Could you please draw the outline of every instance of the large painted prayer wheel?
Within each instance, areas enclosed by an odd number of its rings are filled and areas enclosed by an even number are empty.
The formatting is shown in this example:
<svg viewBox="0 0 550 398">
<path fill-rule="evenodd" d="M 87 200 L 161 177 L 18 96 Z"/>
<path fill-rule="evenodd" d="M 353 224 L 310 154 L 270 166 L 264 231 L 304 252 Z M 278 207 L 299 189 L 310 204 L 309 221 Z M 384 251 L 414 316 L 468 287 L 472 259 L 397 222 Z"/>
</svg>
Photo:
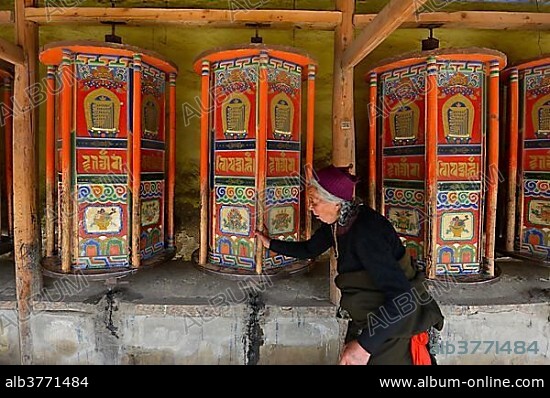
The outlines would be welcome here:
<svg viewBox="0 0 550 398">
<path fill-rule="evenodd" d="M 506 204 L 505 248 L 508 252 L 540 262 L 550 264 L 550 58 L 546 57 L 520 64 L 506 70 L 504 82 L 507 86 L 506 121 L 507 126 L 506 147 L 508 162 L 503 163 L 503 170 L 507 175 L 506 199 L 502 202 Z"/>
<path fill-rule="evenodd" d="M 47 271 L 63 274 L 73 272 L 110 274 L 164 261 L 174 254 L 174 234 L 173 215 L 175 164 L 175 81 L 178 67 L 158 55 L 142 49 L 118 44 L 88 42 L 67 42 L 47 45 L 40 55 L 41 62 L 47 66 L 46 209 L 46 258 L 43 264 Z"/>
<path fill-rule="evenodd" d="M 446 49 L 407 55 L 384 62 L 366 76 L 370 86 L 369 121 L 369 204 L 379 209 L 392 223 L 404 241 L 409 254 L 421 264 L 425 264 L 427 275 L 431 278 L 441 275 L 468 276 L 483 275 L 494 276 L 494 254 L 498 158 L 499 71 L 505 66 L 506 56 L 500 52 L 483 49 Z"/>
<path fill-rule="evenodd" d="M 0 134 L 1 132 L 0 155 L 1 167 L 0 172 L 1 180 L 0 189 L 0 254 L 6 253 L 12 249 L 13 227 L 13 164 L 12 159 L 13 147 L 13 108 L 12 104 L 13 92 L 13 77 L 10 66 L 0 61 Z"/>
<path fill-rule="evenodd" d="M 313 128 L 316 61 L 292 48 L 260 45 L 244 46 L 204 53 L 197 58 L 195 69 L 202 77 L 201 171 L 201 231 L 198 263 L 205 269 L 223 274 L 242 275 L 291 273 L 305 268 L 308 264 L 266 250 L 254 236 L 255 230 L 263 231 L 275 238 L 293 241 L 309 236 L 311 232 L 311 219 L 305 207 L 304 177 L 302 156 L 305 148 L 305 163 L 311 166 L 313 159 Z M 303 112 L 303 84 L 307 79 L 307 112 Z M 304 143 L 302 136 L 302 114 L 306 114 L 306 135 Z"/>
</svg>

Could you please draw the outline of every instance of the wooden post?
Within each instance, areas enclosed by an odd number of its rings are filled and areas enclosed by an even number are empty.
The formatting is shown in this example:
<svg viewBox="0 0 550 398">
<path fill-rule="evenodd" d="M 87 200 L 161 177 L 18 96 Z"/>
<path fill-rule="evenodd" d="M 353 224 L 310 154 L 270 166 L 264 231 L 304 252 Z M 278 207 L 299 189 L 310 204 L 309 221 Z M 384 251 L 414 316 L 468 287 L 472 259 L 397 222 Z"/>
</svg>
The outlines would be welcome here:
<svg viewBox="0 0 550 398">
<path fill-rule="evenodd" d="M 200 152 L 200 242 L 199 265 L 205 265 L 207 261 L 208 245 L 208 219 L 209 197 L 208 193 L 209 189 L 208 178 L 209 174 L 208 170 L 209 152 L 209 119 L 210 97 L 210 65 L 209 61 L 203 61 L 201 73 L 201 129 Z"/>
<path fill-rule="evenodd" d="M 426 236 L 425 243 L 426 273 L 432 280 L 436 275 L 436 263 L 437 211 L 437 151 L 438 129 L 438 107 L 437 68 L 436 57 L 430 56 L 427 61 L 426 105 L 427 109 L 426 138 L 426 191 L 425 195 L 426 205 L 426 218 L 427 222 L 425 230 Z"/>
<path fill-rule="evenodd" d="M 506 251 L 510 252 L 514 251 L 516 210 L 517 176 L 519 135 L 518 134 L 519 91 L 518 69 L 511 69 L 509 77 L 509 96 L 510 98 L 508 112 L 509 124 L 508 147 L 508 175 L 506 220 L 505 243 L 505 247 Z"/>
<path fill-rule="evenodd" d="M 336 9 L 342 13 L 342 22 L 335 28 L 334 39 L 333 91 L 332 134 L 332 163 L 337 166 L 344 166 L 353 165 L 353 173 L 355 168 L 355 145 L 353 97 L 354 69 L 350 68 L 343 69 L 342 64 L 344 51 L 348 48 L 352 41 L 354 32 L 353 21 L 355 2 L 347 0 L 336 0 Z M 333 281 L 337 275 L 337 260 L 331 251 L 330 260 L 330 301 L 334 304 L 338 304 L 341 296 L 339 290 Z"/>
<path fill-rule="evenodd" d="M 4 125 L 5 161 L 5 188 L 7 205 L 8 223 L 8 236 L 13 237 L 13 107 L 12 98 L 13 94 L 12 89 L 12 83 L 11 79 L 4 79 L 4 105 L 10 110 L 4 119 Z"/>
<path fill-rule="evenodd" d="M 257 164 L 256 175 L 256 229 L 264 233 L 264 214 L 266 179 L 267 136 L 268 82 L 268 72 L 267 68 L 268 58 L 268 54 L 264 52 L 260 52 L 259 97 L 259 117 L 258 130 L 256 136 L 257 145 L 256 148 Z M 263 267 L 263 258 L 264 248 L 260 241 L 256 238 L 256 273 L 261 275 Z"/>
<path fill-rule="evenodd" d="M 495 243 L 496 221 L 496 215 L 498 184 L 498 161 L 499 139 L 499 69 L 500 67 L 498 59 L 490 62 L 489 80 L 488 89 L 489 87 L 488 98 L 489 102 L 488 139 L 487 164 L 487 169 L 488 173 L 486 178 L 488 187 L 486 199 L 486 217 L 485 232 L 486 236 L 485 247 L 485 254 L 487 271 L 490 276 L 494 276 L 494 257 Z"/>
<path fill-rule="evenodd" d="M 142 133 L 141 129 L 142 95 L 142 67 L 140 54 L 135 54 L 133 58 L 133 112 L 132 145 L 132 243 L 131 264 L 132 268 L 139 268 L 141 261 L 140 245 L 141 223 L 141 199 L 140 195 L 141 181 L 141 145 Z"/>
<path fill-rule="evenodd" d="M 21 365 L 33 364 L 33 349 L 30 319 L 32 314 L 33 296 L 39 292 L 42 286 L 40 267 L 40 237 L 37 195 L 37 155 L 36 151 L 37 135 L 37 119 L 27 90 L 30 85 L 36 83 L 37 63 L 38 33 L 36 24 L 25 21 L 25 6 L 33 5 L 33 1 L 15 1 L 15 36 L 16 44 L 25 50 L 25 61 L 23 65 L 15 65 L 13 130 L 16 135 L 13 142 L 13 185 L 14 207 L 14 249 L 15 273 L 19 327 Z"/>
<path fill-rule="evenodd" d="M 376 122 L 377 112 L 377 72 L 370 73 L 369 84 L 369 101 L 368 105 L 369 119 L 369 130 L 368 141 L 369 145 L 368 150 L 368 161 L 369 167 L 368 176 L 368 204 L 372 209 L 376 209 L 376 193 L 377 185 L 376 181 L 377 169 L 376 149 L 377 133 L 377 126 Z"/>
<path fill-rule="evenodd" d="M 61 205 L 62 212 L 61 221 L 61 257 L 62 271 L 66 273 L 70 272 L 72 263 L 72 253 L 73 229 L 71 221 L 73 217 L 72 212 L 72 144 L 71 136 L 72 116 L 72 54 L 69 50 L 63 50 L 63 59 L 60 66 L 61 72 L 62 85 L 60 97 L 61 118 L 60 125 L 60 132 L 62 144 L 61 153 L 61 176 L 62 180 Z"/>
<path fill-rule="evenodd" d="M 172 72 L 169 76 L 169 130 L 168 163 L 167 194 L 167 211 L 168 215 L 167 226 L 167 249 L 173 249 L 175 241 L 174 234 L 174 209 L 175 191 L 176 147 L 176 74 Z"/>
<path fill-rule="evenodd" d="M 45 229 L 46 237 L 46 257 L 54 256 L 55 248 L 55 240 L 56 204 L 55 195 L 56 191 L 55 164 L 55 88 L 56 81 L 55 80 L 56 66 L 47 66 L 47 78 L 46 82 L 47 86 L 46 119 L 46 163 L 45 167 L 46 171 L 45 197 L 46 203 L 45 215 L 46 221 Z"/>
<path fill-rule="evenodd" d="M 315 89 L 316 67 L 315 65 L 309 65 L 308 70 L 307 116 L 306 154 L 306 169 L 313 169 L 314 138 L 315 128 L 314 124 L 315 114 Z M 312 232 L 312 222 L 311 213 L 309 210 L 309 187 L 306 180 L 306 196 L 305 201 L 306 205 L 305 228 L 306 229 L 305 234 L 306 239 L 310 239 Z"/>
<path fill-rule="evenodd" d="M 334 77 L 333 88 L 333 115 L 332 144 L 333 152 L 332 161 L 335 166 L 342 166 L 355 165 L 355 139 L 354 128 L 353 87 L 354 79 L 353 66 L 345 69 L 341 66 L 344 52 L 352 42 L 354 30 L 353 24 L 354 2 L 347 0 L 336 0 L 336 9 L 342 12 L 342 21 L 340 25 L 336 27 L 334 38 L 334 66 L 333 73 Z"/>
</svg>

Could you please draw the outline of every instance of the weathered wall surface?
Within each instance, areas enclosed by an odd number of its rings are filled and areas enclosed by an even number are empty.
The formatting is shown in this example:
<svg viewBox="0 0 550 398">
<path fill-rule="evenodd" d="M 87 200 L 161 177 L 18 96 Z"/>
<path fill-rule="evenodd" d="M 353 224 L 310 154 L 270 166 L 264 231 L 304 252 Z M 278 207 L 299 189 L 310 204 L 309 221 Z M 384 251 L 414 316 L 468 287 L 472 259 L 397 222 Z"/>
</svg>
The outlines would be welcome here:
<svg viewBox="0 0 550 398">
<path fill-rule="evenodd" d="M 257 305 L 254 300 L 242 304 L 219 308 L 203 305 L 136 305 L 105 296 L 96 303 L 40 303 L 32 319 L 32 330 L 35 364 L 335 364 L 338 358 L 340 326 L 334 315 L 336 309 L 329 305 L 310 307 L 286 307 Z M 550 304 L 484 306 L 442 306 L 446 319 L 446 325 L 441 334 L 441 346 L 448 354 L 439 353 L 437 357 L 440 364 L 550 364 Z M 4 305 L 0 311 L 0 364 L 19 364 L 18 335 L 14 309 Z M 524 352 L 520 342 L 537 343 L 537 352 Z M 472 353 L 475 341 L 483 341 L 477 353 Z M 506 341 L 510 342 L 511 353 L 501 347 Z M 490 350 L 488 342 L 499 342 L 500 350 L 494 344 Z M 466 341 L 468 353 L 460 349 Z M 450 353 L 452 345 L 456 350 Z"/>
<path fill-rule="evenodd" d="M 16 302 L 1 301 L 0 304 L 0 365 L 9 364 L 18 364 L 20 360 L 19 337 L 17 323 Z"/>
<path fill-rule="evenodd" d="M 550 304 L 546 303 L 537 304 L 486 306 L 460 306 L 444 308 L 446 319 L 446 325 L 441 335 L 440 353 L 437 357 L 440 364 L 550 364 Z"/>
</svg>

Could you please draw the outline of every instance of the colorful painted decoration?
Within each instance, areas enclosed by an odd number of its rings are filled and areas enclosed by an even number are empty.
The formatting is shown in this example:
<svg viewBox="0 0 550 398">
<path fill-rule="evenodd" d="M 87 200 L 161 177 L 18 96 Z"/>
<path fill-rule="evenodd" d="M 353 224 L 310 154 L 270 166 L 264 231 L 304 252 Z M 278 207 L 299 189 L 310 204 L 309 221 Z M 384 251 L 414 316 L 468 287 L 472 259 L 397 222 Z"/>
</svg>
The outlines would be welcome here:
<svg viewBox="0 0 550 398">
<path fill-rule="evenodd" d="M 39 58 L 48 67 L 48 91 L 47 106 L 48 120 L 59 120 L 59 124 L 47 123 L 47 213 L 58 210 L 57 220 L 48 214 L 46 222 L 47 257 L 43 264 L 49 271 L 64 273 L 78 271 L 108 272 L 128 268 L 135 268 L 174 255 L 173 209 L 174 163 L 166 164 L 166 158 L 172 159 L 175 148 L 175 122 L 166 127 L 165 113 L 175 113 L 175 82 L 177 67 L 157 55 L 138 48 L 102 43 L 87 42 L 48 45 Z M 56 249 L 55 238 L 56 228 L 59 236 Z M 167 93 L 170 92 L 171 102 L 167 104 Z M 57 185 L 58 195 L 52 190 Z"/>
<path fill-rule="evenodd" d="M 506 204 L 505 250 L 542 262 L 550 262 L 550 58 L 542 58 L 506 69 L 508 100 L 506 104 L 507 126 L 504 140 L 509 161 L 505 163 L 504 169 L 508 183 L 501 196 L 502 204 Z"/>
<path fill-rule="evenodd" d="M 484 260 L 488 255 L 483 239 L 485 228 L 483 205 L 489 192 L 493 189 L 487 178 L 488 119 L 487 110 L 491 100 L 498 99 L 498 90 L 490 91 L 488 83 L 505 64 L 505 55 L 489 50 L 465 50 L 456 51 L 448 50 L 402 57 L 389 63 L 383 63 L 367 75 L 370 88 L 370 142 L 378 151 L 370 150 L 371 181 L 369 204 L 377 207 L 391 222 L 404 241 L 409 255 L 426 266 L 429 277 L 448 274 L 456 275 L 483 274 L 485 267 Z M 377 190 L 382 195 L 377 198 Z M 496 209 L 485 209 L 490 212 Z"/>
<path fill-rule="evenodd" d="M 261 273 L 300 265 L 293 259 L 264 250 L 254 236 L 255 230 L 259 229 L 278 239 L 297 240 L 311 233 L 310 217 L 301 210 L 305 199 L 301 155 L 304 146 L 301 141 L 302 81 L 308 78 L 308 113 L 313 114 L 313 98 L 316 64 L 312 59 L 292 49 L 278 49 L 260 45 L 252 45 L 232 49 L 205 53 L 195 63 L 195 71 L 202 75 L 203 99 L 211 102 L 202 115 L 201 172 L 201 234 L 199 264 L 206 267 L 215 266 L 241 273 Z M 312 164 L 313 125 L 310 121 L 307 127 L 308 145 L 306 149 L 306 163 Z"/>
</svg>

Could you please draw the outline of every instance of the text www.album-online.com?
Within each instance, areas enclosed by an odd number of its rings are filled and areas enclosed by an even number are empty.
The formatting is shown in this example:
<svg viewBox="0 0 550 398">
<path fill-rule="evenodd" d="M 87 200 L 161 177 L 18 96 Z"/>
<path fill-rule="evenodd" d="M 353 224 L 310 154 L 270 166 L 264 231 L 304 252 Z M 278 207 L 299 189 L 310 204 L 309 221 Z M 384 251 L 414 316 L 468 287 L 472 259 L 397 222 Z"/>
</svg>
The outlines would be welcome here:
<svg viewBox="0 0 550 398">
<path fill-rule="evenodd" d="M 520 378 L 516 379 L 500 378 L 495 378 L 487 376 L 482 378 L 470 378 L 463 380 L 456 378 L 443 378 L 428 376 L 422 378 L 379 378 L 380 387 L 391 387 L 395 388 L 404 387 L 427 388 L 439 387 L 464 388 L 507 388 L 511 387 L 528 388 L 544 388 L 545 384 L 543 379 L 536 379 Z"/>
</svg>

